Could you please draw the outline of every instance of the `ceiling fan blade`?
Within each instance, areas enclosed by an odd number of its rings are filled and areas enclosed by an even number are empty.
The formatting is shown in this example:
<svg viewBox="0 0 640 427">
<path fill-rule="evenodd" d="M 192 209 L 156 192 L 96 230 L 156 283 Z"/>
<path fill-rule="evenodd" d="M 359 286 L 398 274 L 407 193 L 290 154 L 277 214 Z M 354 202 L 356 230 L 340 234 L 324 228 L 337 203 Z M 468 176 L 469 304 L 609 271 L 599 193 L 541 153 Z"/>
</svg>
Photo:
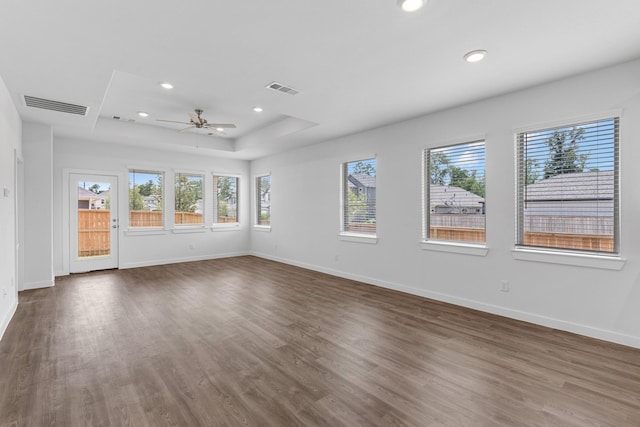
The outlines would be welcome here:
<svg viewBox="0 0 640 427">
<path fill-rule="evenodd" d="M 187 124 L 191 124 L 187 122 L 176 121 L 170 120 L 165 120 L 157 119 L 156 121 L 172 123 Z"/>
<path fill-rule="evenodd" d="M 193 126 L 189 126 L 180 130 L 179 129 L 179 133 L 181 133 L 190 129 L 194 128 L 196 126 L 191 125 Z"/>
<path fill-rule="evenodd" d="M 224 124 L 210 123 L 206 123 L 205 127 L 212 128 L 232 129 L 236 128 L 236 125 L 234 124 Z"/>
<path fill-rule="evenodd" d="M 192 123 L 197 124 L 201 124 L 201 120 L 200 117 L 193 113 L 189 113 L 189 117 L 190 117 Z"/>
</svg>

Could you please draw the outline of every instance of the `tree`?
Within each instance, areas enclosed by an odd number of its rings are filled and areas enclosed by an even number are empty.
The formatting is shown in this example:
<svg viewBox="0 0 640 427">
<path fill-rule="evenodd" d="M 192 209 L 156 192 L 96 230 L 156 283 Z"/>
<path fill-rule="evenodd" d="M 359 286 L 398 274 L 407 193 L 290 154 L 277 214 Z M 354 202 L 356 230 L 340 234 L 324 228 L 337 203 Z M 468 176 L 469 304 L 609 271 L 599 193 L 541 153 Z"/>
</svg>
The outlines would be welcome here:
<svg viewBox="0 0 640 427">
<path fill-rule="evenodd" d="M 139 211 L 144 210 L 144 200 L 142 196 L 139 191 L 139 186 L 135 186 L 129 189 L 129 211 Z"/>
<path fill-rule="evenodd" d="M 359 174 L 363 174 L 371 176 L 376 176 L 376 170 L 374 166 L 370 163 L 366 163 L 362 161 L 358 161 L 355 165 L 353 170 L 352 175 Z"/>
<path fill-rule="evenodd" d="M 449 160 L 445 153 L 441 152 L 432 152 L 429 157 L 430 157 L 429 171 L 430 175 L 430 180 L 431 184 L 440 185 L 445 185 L 445 180 L 448 174 L 448 168 Z"/>
<path fill-rule="evenodd" d="M 151 179 L 147 183 L 139 185 L 137 187 L 141 195 L 146 197 L 147 196 L 154 195 L 158 193 L 158 189 L 156 185 Z"/>
<path fill-rule="evenodd" d="M 525 185 L 533 184 L 537 182 L 539 177 L 538 167 L 539 165 L 537 160 L 533 158 L 527 158 L 526 161 L 525 181 Z"/>
<path fill-rule="evenodd" d="M 176 178 L 175 201 L 175 212 L 195 212 L 197 208 L 197 202 L 201 197 L 201 182 L 196 180 L 190 180 L 188 176 L 181 175 Z"/>
<path fill-rule="evenodd" d="M 477 177 L 477 171 L 464 169 L 451 164 L 446 154 L 442 152 L 433 152 L 430 156 L 430 162 L 429 171 L 431 184 L 436 185 L 453 185 L 464 189 L 481 197 L 485 197 L 485 186 L 484 177 Z"/>
<path fill-rule="evenodd" d="M 100 186 L 98 183 L 94 183 L 94 184 L 90 186 L 88 190 L 96 194 L 98 194 L 102 191 L 100 191 Z"/>
<path fill-rule="evenodd" d="M 550 156 L 545 162 L 543 179 L 547 179 L 553 176 L 563 174 L 582 172 L 584 171 L 586 162 L 589 154 L 578 154 L 579 142 L 584 139 L 584 128 L 578 128 L 574 127 L 570 129 L 558 130 L 554 131 L 553 135 L 547 139 L 546 143 L 550 151 Z"/>
<path fill-rule="evenodd" d="M 355 191 L 348 190 L 347 193 L 347 217 L 349 223 L 356 222 L 365 222 L 367 218 L 367 205 L 364 194 L 353 192 Z"/>
</svg>

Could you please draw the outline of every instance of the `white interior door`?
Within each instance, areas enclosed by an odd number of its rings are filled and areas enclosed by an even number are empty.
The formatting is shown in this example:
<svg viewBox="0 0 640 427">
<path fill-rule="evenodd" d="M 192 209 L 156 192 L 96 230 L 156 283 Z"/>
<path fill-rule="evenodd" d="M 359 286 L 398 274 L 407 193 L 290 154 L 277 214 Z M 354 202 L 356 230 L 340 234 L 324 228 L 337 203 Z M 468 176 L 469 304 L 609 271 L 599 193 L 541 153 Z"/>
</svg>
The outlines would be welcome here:
<svg viewBox="0 0 640 427">
<path fill-rule="evenodd" d="M 73 273 L 116 268 L 118 267 L 118 233 L 119 227 L 117 198 L 117 175 L 79 174 L 69 173 L 70 223 L 70 272 Z"/>
</svg>

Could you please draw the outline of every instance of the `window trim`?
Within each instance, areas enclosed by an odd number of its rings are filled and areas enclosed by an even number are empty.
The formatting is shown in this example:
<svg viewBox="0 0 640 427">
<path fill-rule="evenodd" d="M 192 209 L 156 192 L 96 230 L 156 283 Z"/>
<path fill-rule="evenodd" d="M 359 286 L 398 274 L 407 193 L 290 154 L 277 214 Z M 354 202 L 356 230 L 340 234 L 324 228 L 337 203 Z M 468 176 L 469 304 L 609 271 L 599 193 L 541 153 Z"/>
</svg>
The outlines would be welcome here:
<svg viewBox="0 0 640 427">
<path fill-rule="evenodd" d="M 208 197 L 206 193 L 207 172 L 203 171 L 198 171 L 177 169 L 173 171 L 173 201 L 172 205 L 173 219 L 173 227 L 172 232 L 177 233 L 186 232 L 190 229 L 198 230 L 207 228 L 206 223 L 206 216 L 208 211 L 207 207 L 208 201 Z M 178 175 L 198 176 L 202 178 L 202 223 L 194 224 L 175 224 L 176 202 L 176 179 Z"/>
<path fill-rule="evenodd" d="M 339 175 L 340 179 L 339 183 L 340 189 L 339 193 L 340 197 L 340 201 L 339 206 L 340 210 L 339 215 L 339 233 L 338 231 L 339 240 L 359 243 L 376 244 L 378 237 L 377 211 L 378 189 L 378 173 L 379 161 L 377 153 L 358 156 L 352 160 L 344 161 L 339 164 Z M 375 233 L 360 233 L 348 231 L 345 231 L 345 197 L 347 189 L 346 183 L 347 175 L 345 175 L 347 164 L 362 161 L 368 161 L 370 160 L 375 160 L 376 168 L 376 229 Z"/>
<path fill-rule="evenodd" d="M 271 210 L 270 213 L 270 219 L 268 225 L 263 225 L 259 224 L 258 213 L 259 206 L 258 203 L 258 179 L 266 176 L 270 176 L 270 181 L 271 187 L 269 191 L 270 201 L 272 200 L 272 189 L 273 177 L 270 170 L 266 172 L 259 173 L 252 175 L 252 221 L 252 230 L 259 231 L 270 232 L 272 225 Z"/>
<path fill-rule="evenodd" d="M 487 138 L 486 134 L 477 134 L 462 138 L 458 138 L 440 143 L 433 146 L 423 148 L 421 161 L 422 165 L 422 238 L 420 242 L 422 250 L 426 250 L 482 256 L 486 256 L 488 252 L 487 239 L 486 204 L 485 202 L 485 222 L 484 226 L 485 238 L 485 242 L 479 242 L 457 241 L 430 238 L 430 219 L 431 215 L 430 208 L 430 172 L 427 160 L 430 150 L 438 149 L 479 142 L 484 143 L 485 155 L 485 192 L 486 190 L 486 154 Z"/>
<path fill-rule="evenodd" d="M 153 166 L 147 167 L 139 167 L 127 166 L 127 200 L 129 199 L 130 181 L 129 182 L 131 172 L 151 173 L 155 173 L 162 176 L 162 186 L 161 190 L 162 204 L 162 225 L 150 227 L 135 227 L 130 225 L 130 207 L 128 202 L 127 204 L 127 227 L 125 231 L 125 235 L 135 236 L 140 235 L 165 234 L 167 230 L 167 201 L 166 182 L 167 170 L 160 168 L 154 170 Z"/>
<path fill-rule="evenodd" d="M 239 190 L 241 178 L 241 174 L 221 173 L 211 172 L 212 184 L 212 193 L 213 197 L 212 206 L 212 215 L 211 219 L 212 223 L 211 227 L 212 231 L 215 231 L 229 229 L 236 229 L 240 227 L 240 200 L 239 196 L 240 190 Z M 215 222 L 216 207 L 217 201 L 217 189 L 213 182 L 214 177 L 225 177 L 236 178 L 236 222 L 220 223 Z"/>
<path fill-rule="evenodd" d="M 552 263 L 556 264 L 571 265 L 620 270 L 623 266 L 625 261 L 620 255 L 621 247 L 621 203 L 620 181 L 621 175 L 620 146 L 623 109 L 613 109 L 603 112 L 577 116 L 551 122 L 547 122 L 512 128 L 514 143 L 515 214 L 515 242 L 512 252 L 514 259 Z M 564 127 L 569 127 L 603 120 L 618 120 L 618 133 L 615 148 L 614 172 L 617 178 L 614 182 L 614 211 L 613 215 L 614 225 L 613 235 L 614 241 L 614 252 L 601 252 L 566 248 L 540 247 L 523 245 L 518 243 L 521 224 L 524 219 L 524 211 L 520 209 L 518 196 L 523 156 L 520 149 L 520 135 L 524 133 L 543 131 Z M 611 268 L 603 265 L 615 266 Z"/>
</svg>

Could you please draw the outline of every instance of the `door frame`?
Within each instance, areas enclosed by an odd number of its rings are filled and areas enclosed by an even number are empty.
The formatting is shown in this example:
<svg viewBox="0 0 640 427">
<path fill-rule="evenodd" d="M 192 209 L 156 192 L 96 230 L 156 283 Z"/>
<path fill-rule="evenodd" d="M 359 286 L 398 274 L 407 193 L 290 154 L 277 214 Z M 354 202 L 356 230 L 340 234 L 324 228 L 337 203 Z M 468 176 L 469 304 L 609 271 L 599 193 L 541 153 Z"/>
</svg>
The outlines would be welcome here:
<svg viewBox="0 0 640 427">
<path fill-rule="evenodd" d="M 62 224 L 61 228 L 62 254 L 61 260 L 62 266 L 62 275 L 70 275 L 70 234 L 70 229 L 71 217 L 70 206 L 71 202 L 70 197 L 76 197 L 75 195 L 71 195 L 69 190 L 70 184 L 70 174 L 102 175 L 115 176 L 118 178 L 117 183 L 117 208 L 118 218 L 124 218 L 127 213 L 128 203 L 124 206 L 122 202 L 123 186 L 126 193 L 128 179 L 127 174 L 115 171 L 86 169 L 68 168 L 62 168 L 62 217 L 61 215 Z M 118 269 L 121 264 L 121 250 L 122 232 L 123 228 L 118 228 L 117 251 L 117 255 L 116 260 Z"/>
</svg>

